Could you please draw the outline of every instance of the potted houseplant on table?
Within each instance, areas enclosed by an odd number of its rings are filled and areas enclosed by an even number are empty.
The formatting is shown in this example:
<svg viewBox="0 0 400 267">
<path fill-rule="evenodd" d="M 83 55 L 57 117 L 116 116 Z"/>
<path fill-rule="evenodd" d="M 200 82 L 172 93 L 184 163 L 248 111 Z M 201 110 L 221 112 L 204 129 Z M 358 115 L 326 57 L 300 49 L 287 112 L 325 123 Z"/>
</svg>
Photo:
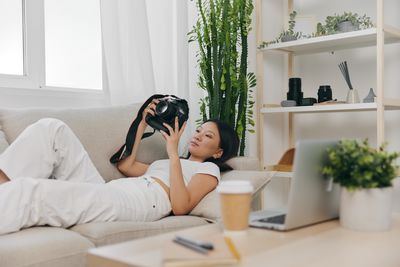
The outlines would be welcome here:
<svg viewBox="0 0 400 267">
<path fill-rule="evenodd" d="M 355 230 L 368 231 L 378 231 L 390 229 L 393 193 L 392 180 L 396 177 L 397 167 L 394 163 L 399 154 L 394 152 L 392 153 L 385 151 L 385 146 L 381 146 L 378 150 L 370 147 L 367 140 L 361 142 L 354 140 L 341 140 L 337 146 L 328 149 L 328 161 L 321 172 L 328 177 L 332 177 L 334 181 L 342 186 L 340 209 L 340 222 L 343 227 Z"/>
</svg>

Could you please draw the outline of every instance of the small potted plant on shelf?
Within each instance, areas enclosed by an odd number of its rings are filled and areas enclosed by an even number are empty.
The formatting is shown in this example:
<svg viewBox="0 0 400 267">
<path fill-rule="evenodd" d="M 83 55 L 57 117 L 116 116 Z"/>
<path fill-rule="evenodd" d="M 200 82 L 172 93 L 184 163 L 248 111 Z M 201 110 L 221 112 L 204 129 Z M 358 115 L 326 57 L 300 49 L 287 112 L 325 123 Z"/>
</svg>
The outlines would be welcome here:
<svg viewBox="0 0 400 267">
<path fill-rule="evenodd" d="M 349 12 L 345 12 L 341 15 L 335 14 L 332 16 L 327 16 L 325 20 L 325 24 L 319 23 L 317 25 L 317 30 L 316 34 L 317 36 L 333 34 L 359 30 L 370 28 L 375 26 L 374 25 L 369 17 L 365 15 L 361 16 L 356 13 Z"/>
<path fill-rule="evenodd" d="M 303 36 L 301 32 L 296 32 L 294 29 L 296 23 L 295 19 L 297 14 L 296 10 L 289 14 L 289 20 L 288 22 L 289 26 L 287 30 L 283 30 L 274 40 L 268 42 L 264 42 L 258 47 L 260 48 L 264 48 L 271 44 L 273 44 L 283 42 L 293 41 L 298 39 Z"/>
<path fill-rule="evenodd" d="M 333 181 L 341 185 L 342 189 L 340 204 L 340 222 L 342 226 L 349 229 L 365 231 L 380 231 L 389 229 L 391 222 L 392 203 L 393 193 L 392 180 L 396 177 L 397 167 L 394 163 L 399 154 L 394 152 L 392 153 L 385 151 L 385 145 L 376 150 L 370 147 L 367 140 L 361 142 L 354 140 L 341 140 L 337 146 L 328 149 L 328 163 L 323 167 L 322 172 L 327 177 L 333 178 Z"/>
</svg>

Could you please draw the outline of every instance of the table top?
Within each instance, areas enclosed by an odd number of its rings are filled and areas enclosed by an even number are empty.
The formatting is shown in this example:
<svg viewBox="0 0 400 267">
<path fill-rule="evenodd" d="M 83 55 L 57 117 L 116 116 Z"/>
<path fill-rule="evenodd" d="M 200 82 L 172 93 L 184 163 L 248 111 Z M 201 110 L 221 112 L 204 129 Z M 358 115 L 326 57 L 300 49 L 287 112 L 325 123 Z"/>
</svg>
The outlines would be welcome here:
<svg viewBox="0 0 400 267">
<path fill-rule="evenodd" d="M 286 232 L 280 232 L 261 229 L 251 228 L 243 235 L 232 236 L 232 240 L 243 258 L 237 266 L 309 266 L 322 266 L 327 267 L 331 266 L 372 267 L 380 266 L 391 267 L 400 267 L 400 214 L 393 214 L 393 226 L 390 231 L 380 232 L 358 232 L 342 228 L 337 220 L 322 223 Z M 201 239 L 224 232 L 219 224 L 210 224 L 179 231 L 102 247 L 89 250 L 88 265 L 97 267 L 106 266 L 110 267 L 121 266 L 162 266 L 162 249 L 164 245 L 171 241 L 177 233 L 190 237 Z"/>
</svg>

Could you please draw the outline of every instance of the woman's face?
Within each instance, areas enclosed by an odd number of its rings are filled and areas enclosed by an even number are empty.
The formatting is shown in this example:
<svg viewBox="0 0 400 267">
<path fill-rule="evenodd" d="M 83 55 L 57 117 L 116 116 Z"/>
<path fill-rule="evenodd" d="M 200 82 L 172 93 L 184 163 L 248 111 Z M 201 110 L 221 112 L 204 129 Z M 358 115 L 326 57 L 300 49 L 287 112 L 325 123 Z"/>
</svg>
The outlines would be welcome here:
<svg viewBox="0 0 400 267">
<path fill-rule="evenodd" d="M 217 125 L 213 122 L 206 122 L 196 129 L 196 130 L 190 141 L 189 146 L 189 151 L 192 157 L 199 159 L 204 160 L 211 157 L 218 158 L 222 156 L 223 150 L 219 147 L 220 141 L 220 137 Z"/>
</svg>

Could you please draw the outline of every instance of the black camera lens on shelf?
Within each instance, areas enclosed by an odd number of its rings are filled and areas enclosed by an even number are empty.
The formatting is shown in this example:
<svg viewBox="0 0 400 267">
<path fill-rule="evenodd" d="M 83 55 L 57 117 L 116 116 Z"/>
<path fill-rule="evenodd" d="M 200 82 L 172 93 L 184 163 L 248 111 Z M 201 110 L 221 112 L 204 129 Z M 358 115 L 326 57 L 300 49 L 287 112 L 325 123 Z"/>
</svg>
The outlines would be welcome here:
<svg viewBox="0 0 400 267">
<path fill-rule="evenodd" d="M 332 100 L 332 90 L 330 85 L 321 85 L 318 90 L 318 103 L 319 103 Z"/>
<path fill-rule="evenodd" d="M 301 105 L 301 101 L 303 97 L 303 92 L 301 92 L 301 78 L 289 78 L 289 91 L 287 94 L 287 100 L 293 100 L 297 102 L 295 103 L 299 106 Z"/>
</svg>

